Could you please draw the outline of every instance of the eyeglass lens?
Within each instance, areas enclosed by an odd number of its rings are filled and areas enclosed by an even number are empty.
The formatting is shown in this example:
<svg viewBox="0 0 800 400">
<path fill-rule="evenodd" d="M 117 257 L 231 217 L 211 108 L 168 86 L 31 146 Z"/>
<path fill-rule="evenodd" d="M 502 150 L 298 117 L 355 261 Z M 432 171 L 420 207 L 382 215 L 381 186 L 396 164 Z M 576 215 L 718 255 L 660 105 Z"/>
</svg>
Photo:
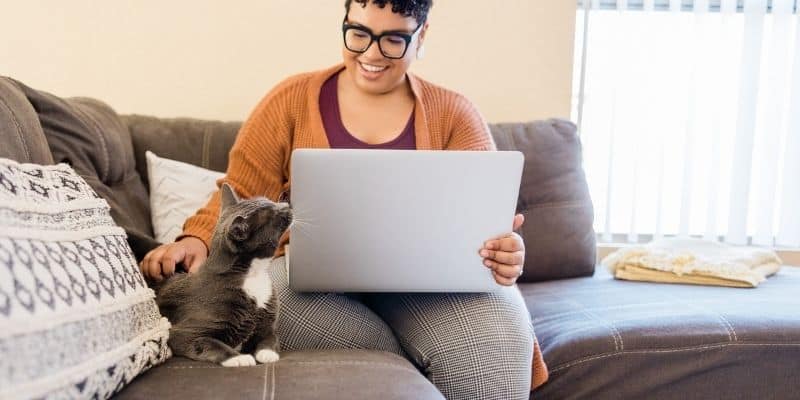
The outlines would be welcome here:
<svg viewBox="0 0 800 400">
<path fill-rule="evenodd" d="M 379 48 L 383 55 L 390 58 L 401 58 L 404 54 L 407 46 L 406 41 L 402 36 L 398 35 L 389 34 L 387 35 L 382 35 L 379 40 Z M 349 28 L 345 34 L 345 44 L 349 50 L 356 52 L 362 52 L 366 51 L 372 42 L 372 36 L 367 32 L 357 28 Z"/>
</svg>

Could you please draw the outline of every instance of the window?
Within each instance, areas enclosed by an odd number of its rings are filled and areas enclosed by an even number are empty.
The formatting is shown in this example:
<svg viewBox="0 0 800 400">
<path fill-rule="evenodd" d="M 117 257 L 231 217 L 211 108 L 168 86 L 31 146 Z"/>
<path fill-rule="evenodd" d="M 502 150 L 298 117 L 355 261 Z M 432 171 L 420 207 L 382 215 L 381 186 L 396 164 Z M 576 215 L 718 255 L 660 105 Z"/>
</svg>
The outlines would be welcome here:
<svg viewBox="0 0 800 400">
<path fill-rule="evenodd" d="M 584 163 L 595 207 L 595 227 L 602 241 L 610 242 L 620 238 L 633 242 L 666 235 L 701 236 L 736 243 L 800 248 L 800 22 L 800 9 L 796 0 L 698 0 L 694 1 L 640 0 L 620 1 L 596 0 L 586 3 L 578 2 L 574 118 L 578 122 L 584 147 Z"/>
</svg>

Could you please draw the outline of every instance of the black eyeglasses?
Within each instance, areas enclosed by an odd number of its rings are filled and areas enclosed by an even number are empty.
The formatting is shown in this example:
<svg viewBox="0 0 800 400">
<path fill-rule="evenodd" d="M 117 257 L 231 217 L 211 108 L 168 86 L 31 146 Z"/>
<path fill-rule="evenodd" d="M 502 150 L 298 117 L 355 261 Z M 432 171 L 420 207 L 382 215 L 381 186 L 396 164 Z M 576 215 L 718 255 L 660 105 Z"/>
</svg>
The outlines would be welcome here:
<svg viewBox="0 0 800 400">
<path fill-rule="evenodd" d="M 358 53 L 362 53 L 366 52 L 373 42 L 377 42 L 381 53 L 385 57 L 391 59 L 400 59 L 404 57 L 407 51 L 408 47 L 414 36 L 420 29 L 424 23 L 424 21 L 420 23 L 411 34 L 404 32 L 391 31 L 385 32 L 379 35 L 375 35 L 370 29 L 359 25 L 352 25 L 347 23 L 345 17 L 342 27 L 345 47 L 350 51 Z"/>
</svg>

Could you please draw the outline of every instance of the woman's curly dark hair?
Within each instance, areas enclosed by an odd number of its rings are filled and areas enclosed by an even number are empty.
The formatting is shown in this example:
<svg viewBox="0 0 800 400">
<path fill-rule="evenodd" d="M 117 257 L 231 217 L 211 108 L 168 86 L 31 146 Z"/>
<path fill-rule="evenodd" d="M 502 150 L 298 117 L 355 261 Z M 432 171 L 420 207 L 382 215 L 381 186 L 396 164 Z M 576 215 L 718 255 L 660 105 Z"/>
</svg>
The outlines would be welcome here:
<svg viewBox="0 0 800 400">
<path fill-rule="evenodd" d="M 428 13 L 432 5 L 433 0 L 345 0 L 345 8 L 348 12 L 353 1 L 366 8 L 367 2 L 371 2 L 383 9 L 388 3 L 392 5 L 392 12 L 400 14 L 405 17 L 414 17 L 418 23 L 423 23 L 427 18 Z"/>
</svg>

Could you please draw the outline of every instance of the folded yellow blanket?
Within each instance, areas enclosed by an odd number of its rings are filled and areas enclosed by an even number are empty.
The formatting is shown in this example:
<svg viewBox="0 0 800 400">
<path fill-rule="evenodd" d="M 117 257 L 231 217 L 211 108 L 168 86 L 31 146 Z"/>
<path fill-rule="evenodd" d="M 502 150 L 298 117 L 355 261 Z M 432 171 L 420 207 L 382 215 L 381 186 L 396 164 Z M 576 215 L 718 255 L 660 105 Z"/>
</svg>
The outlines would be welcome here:
<svg viewBox="0 0 800 400">
<path fill-rule="evenodd" d="M 601 262 L 616 278 L 628 280 L 670 283 L 679 283 L 736 287 L 754 287 L 779 270 L 782 262 L 774 251 L 760 248 L 733 246 L 713 241 L 698 239 L 662 239 L 645 245 L 622 248 L 608 255 Z"/>
</svg>

